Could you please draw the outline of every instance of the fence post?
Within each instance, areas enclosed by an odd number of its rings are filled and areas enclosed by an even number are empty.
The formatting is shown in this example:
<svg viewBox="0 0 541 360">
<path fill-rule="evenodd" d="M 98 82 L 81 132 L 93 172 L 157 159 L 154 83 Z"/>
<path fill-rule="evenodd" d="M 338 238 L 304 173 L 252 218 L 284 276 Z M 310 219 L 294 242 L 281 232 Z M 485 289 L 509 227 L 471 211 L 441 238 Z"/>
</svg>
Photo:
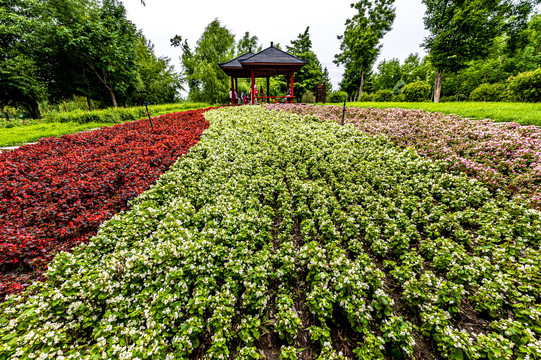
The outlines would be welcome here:
<svg viewBox="0 0 541 360">
<path fill-rule="evenodd" d="M 346 103 L 347 95 L 345 96 L 344 97 L 343 113 L 342 118 L 341 124 L 343 127 L 344 123 L 345 113 L 346 107 Z"/>
</svg>

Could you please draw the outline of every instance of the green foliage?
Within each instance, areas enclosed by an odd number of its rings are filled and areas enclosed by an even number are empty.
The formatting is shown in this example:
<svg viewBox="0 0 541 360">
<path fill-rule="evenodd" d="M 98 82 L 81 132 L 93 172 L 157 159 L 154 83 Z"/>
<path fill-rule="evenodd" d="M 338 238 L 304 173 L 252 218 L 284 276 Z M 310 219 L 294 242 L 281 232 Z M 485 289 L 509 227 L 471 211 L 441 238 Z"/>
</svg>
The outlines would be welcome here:
<svg viewBox="0 0 541 360">
<path fill-rule="evenodd" d="M 303 33 L 298 35 L 297 39 L 291 41 L 291 46 L 287 46 L 287 52 L 297 57 L 308 61 L 307 64 L 295 73 L 295 80 L 294 95 L 302 99 L 305 92 L 309 91 L 313 93 L 316 85 L 325 82 L 330 85 L 330 80 L 327 73 L 323 68 L 312 48 L 312 42 L 309 33 L 309 27 L 307 27 Z"/>
<path fill-rule="evenodd" d="M 170 59 L 166 57 L 157 57 L 154 53 L 154 45 L 149 41 L 139 32 L 136 43 L 137 49 L 137 62 L 139 69 L 138 73 L 140 82 L 137 91 L 132 94 L 132 99 L 131 103 L 136 103 L 140 104 L 144 101 L 148 101 L 154 104 L 172 103 L 177 99 L 178 91 L 182 89 L 181 78 L 170 63 Z"/>
<path fill-rule="evenodd" d="M 246 53 L 250 51 L 254 53 L 260 52 L 262 48 L 261 47 L 258 43 L 259 40 L 257 36 L 250 36 L 250 33 L 247 31 L 237 44 L 237 56 L 239 56 Z"/>
<path fill-rule="evenodd" d="M 373 77 L 373 90 L 377 91 L 384 89 L 393 89 L 396 83 L 401 80 L 402 74 L 400 63 L 398 59 L 394 58 L 388 61 L 385 59 L 378 64 L 377 69 L 377 73 Z"/>
<path fill-rule="evenodd" d="M 457 96 L 443 96 L 440 98 L 440 102 L 455 102 L 460 100 L 457 100 Z"/>
<path fill-rule="evenodd" d="M 343 35 L 337 36 L 341 43 L 340 48 L 341 52 L 335 55 L 334 61 L 337 65 L 342 64 L 346 66 L 346 72 L 344 78 L 348 77 L 346 84 L 342 85 L 342 89 L 351 93 L 350 89 L 345 87 L 347 82 L 356 83 L 357 87 L 364 83 L 364 78 L 371 68 L 378 56 L 381 48 L 380 42 L 384 35 L 390 30 L 396 16 L 394 5 L 394 0 L 362 0 L 350 5 L 358 11 L 351 19 L 347 19 L 345 24 L 346 28 Z M 362 93 L 361 87 L 358 93 Z"/>
<path fill-rule="evenodd" d="M 393 94 L 396 95 L 400 94 L 401 93 L 403 88 L 406 84 L 407 83 L 402 80 L 399 80 L 395 85 L 393 89 Z"/>
<path fill-rule="evenodd" d="M 315 96 L 312 92 L 308 91 L 307 91 L 302 95 L 302 98 L 301 102 L 304 103 L 314 103 L 315 101 Z"/>
<path fill-rule="evenodd" d="M 172 46 L 180 46 L 183 52 L 181 58 L 184 74 L 187 80 L 189 89 L 189 101 L 204 102 L 215 104 L 224 103 L 228 102 L 230 86 L 229 77 L 219 68 L 218 64 L 226 62 L 232 59 L 235 54 L 235 44 L 234 35 L 226 27 L 221 25 L 217 18 L 208 25 L 199 39 L 193 53 L 186 40 L 182 44 L 182 38 L 178 35 L 171 39 Z"/>
<path fill-rule="evenodd" d="M 359 96 L 358 101 L 364 102 L 367 101 L 372 101 L 373 97 L 373 95 L 366 92 L 364 92 Z"/>
<path fill-rule="evenodd" d="M 47 73 L 48 63 L 43 60 L 45 54 L 51 51 L 50 46 L 54 46 L 47 30 L 51 25 L 51 20 L 47 13 L 47 8 L 42 2 L 33 0 L 29 1 L 15 0 L 3 2 L 0 8 L 0 107 L 8 105 L 16 107 L 21 106 L 26 108 L 36 118 L 40 118 L 39 109 L 37 103 L 47 97 L 47 86 L 43 80 Z"/>
<path fill-rule="evenodd" d="M 541 99 L 541 68 L 533 71 L 524 72 L 512 77 L 508 79 L 507 85 L 510 95 L 516 97 L 519 101 L 528 102 L 539 102 Z"/>
<path fill-rule="evenodd" d="M 344 98 L 345 96 L 347 99 L 348 94 L 344 91 L 335 91 L 333 92 L 327 96 L 327 102 L 330 103 L 342 103 L 344 102 Z"/>
<path fill-rule="evenodd" d="M 400 94 L 393 96 L 392 101 L 395 102 L 405 102 L 406 100 L 405 95 L 401 93 Z"/>
<path fill-rule="evenodd" d="M 434 75 L 434 70 L 430 62 L 428 57 L 424 57 L 421 59 L 417 53 L 411 53 L 405 60 L 401 68 L 402 78 L 407 84 L 412 82 L 419 81 L 433 82 L 435 74 Z"/>
<path fill-rule="evenodd" d="M 502 83 L 497 83 L 493 84 L 482 84 L 472 91 L 470 95 L 470 101 L 488 101 L 492 102 L 497 101 L 501 101 L 505 95 L 506 85 Z"/>
<path fill-rule="evenodd" d="M 70 112 L 51 113 L 45 120 L 46 122 L 57 123 L 64 123 L 68 122 L 77 123 L 86 123 L 90 122 L 103 123 L 117 123 L 134 120 L 146 117 L 146 107 L 132 107 L 130 108 L 111 108 L 102 110 L 88 111 L 83 111 L 79 110 Z M 150 117 L 177 111 L 203 108 L 209 106 L 205 103 L 187 103 L 183 104 L 170 104 L 149 106 Z"/>
<path fill-rule="evenodd" d="M 403 88 L 402 93 L 404 96 L 406 101 L 411 102 L 419 102 L 423 101 L 428 100 L 430 96 L 431 88 L 426 82 L 420 81 L 408 84 Z"/>
<path fill-rule="evenodd" d="M 24 106 L 34 118 L 41 116 L 38 104 L 44 101 L 54 104 L 76 96 L 81 96 L 107 103 L 115 107 L 119 104 L 139 103 L 144 96 L 154 102 L 169 102 L 174 101 L 180 80 L 166 58 L 156 58 L 152 47 L 136 29 L 135 25 L 127 20 L 125 7 L 117 0 L 64 0 L 34 1 L 11 0 L 4 3 L 0 11 L 0 105 Z"/>
<path fill-rule="evenodd" d="M 379 90 L 375 93 L 374 93 L 372 97 L 372 101 L 380 102 L 391 101 L 393 97 L 393 91 L 389 89 L 381 89 L 383 90 Z"/>
<path fill-rule="evenodd" d="M 104 126 L 103 123 L 92 122 L 84 123 L 84 124 L 76 122 L 66 122 L 64 123 L 42 123 L 30 125 L 20 126 L 9 128 L 0 128 L 0 147 L 12 146 L 36 141 L 42 138 L 49 137 L 56 137 L 64 135 Z"/>
<path fill-rule="evenodd" d="M 425 28 L 431 33 L 425 39 L 422 45 L 428 51 L 432 63 L 439 73 L 435 91 L 435 101 L 439 101 L 442 73 L 451 74 L 466 68 L 468 63 L 473 60 L 483 59 L 489 54 L 493 41 L 496 37 L 504 34 L 513 40 L 519 37 L 519 33 L 527 27 L 526 20 L 539 0 L 521 0 L 517 1 L 503 0 L 479 0 L 465 1 L 455 0 L 451 1 L 443 0 L 422 0 L 427 7 L 424 19 Z"/>
</svg>

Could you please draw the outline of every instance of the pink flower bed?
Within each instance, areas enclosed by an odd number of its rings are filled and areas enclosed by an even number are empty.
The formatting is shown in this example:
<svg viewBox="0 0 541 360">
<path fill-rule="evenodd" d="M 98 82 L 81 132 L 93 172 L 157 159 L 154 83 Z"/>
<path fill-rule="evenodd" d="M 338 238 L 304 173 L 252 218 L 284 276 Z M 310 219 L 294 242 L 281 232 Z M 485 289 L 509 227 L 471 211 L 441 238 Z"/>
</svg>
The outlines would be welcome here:
<svg viewBox="0 0 541 360">
<path fill-rule="evenodd" d="M 346 108 L 346 123 L 354 125 L 362 131 L 371 134 L 383 134 L 399 147 L 412 147 L 420 154 L 443 162 L 450 170 L 463 172 L 481 181 L 493 189 L 503 188 L 513 195 L 525 200 L 535 207 L 541 208 L 541 194 L 538 190 L 541 183 L 541 129 L 535 126 L 522 126 L 516 123 L 497 123 L 491 120 L 472 120 L 454 115 L 446 115 L 439 113 L 425 112 L 421 110 L 358 108 Z M 287 104 L 274 104 L 266 106 L 274 110 L 293 112 L 303 115 L 314 115 L 322 119 L 340 122 L 342 117 L 342 107 Z"/>
</svg>

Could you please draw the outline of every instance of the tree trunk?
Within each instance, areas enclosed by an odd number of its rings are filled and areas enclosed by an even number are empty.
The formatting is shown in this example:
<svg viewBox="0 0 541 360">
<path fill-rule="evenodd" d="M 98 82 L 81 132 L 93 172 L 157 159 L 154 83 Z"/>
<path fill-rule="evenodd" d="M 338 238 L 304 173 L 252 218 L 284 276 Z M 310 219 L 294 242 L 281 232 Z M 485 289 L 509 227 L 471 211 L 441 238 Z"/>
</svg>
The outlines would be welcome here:
<svg viewBox="0 0 541 360">
<path fill-rule="evenodd" d="M 112 102 L 114 108 L 117 108 L 117 103 L 115 94 L 112 88 L 113 87 L 107 86 L 106 87 L 110 94 Z"/>
<path fill-rule="evenodd" d="M 361 74 L 361 82 L 360 84 L 358 96 L 360 96 L 363 92 L 363 88 L 365 81 L 365 76 L 364 78 L 365 72 L 364 68 L 363 67 Z M 354 99 L 357 100 L 357 99 L 358 98 Z"/>
<path fill-rule="evenodd" d="M 28 105 L 28 108 L 30 112 L 33 119 L 42 119 L 38 103 L 34 101 Z"/>
<path fill-rule="evenodd" d="M 438 68 L 437 73 L 435 80 L 434 97 L 434 103 L 439 103 L 441 93 L 442 83 L 442 70 L 439 69 Z"/>
<path fill-rule="evenodd" d="M 11 121 L 10 120 L 8 111 L 4 111 L 4 112 L 7 122 Z"/>
<path fill-rule="evenodd" d="M 89 110 L 89 111 L 93 111 L 94 110 L 92 102 L 92 99 L 88 96 L 86 97 Z"/>
</svg>

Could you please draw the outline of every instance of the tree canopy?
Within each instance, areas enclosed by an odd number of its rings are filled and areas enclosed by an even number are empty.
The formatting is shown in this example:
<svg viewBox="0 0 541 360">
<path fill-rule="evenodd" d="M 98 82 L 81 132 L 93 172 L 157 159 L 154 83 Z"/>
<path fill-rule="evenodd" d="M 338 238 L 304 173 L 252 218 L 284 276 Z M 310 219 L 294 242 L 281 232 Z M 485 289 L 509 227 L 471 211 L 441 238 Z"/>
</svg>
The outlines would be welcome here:
<svg viewBox="0 0 541 360">
<path fill-rule="evenodd" d="M 304 32 L 298 35 L 297 39 L 291 41 L 291 46 L 286 46 L 288 53 L 304 60 L 307 60 L 307 64 L 295 73 L 295 93 L 298 98 L 302 98 L 303 94 L 308 91 L 315 92 L 315 85 L 326 82 L 328 87 L 331 85 L 327 70 L 323 68 L 312 48 L 312 42 L 309 33 L 309 27 L 307 27 Z"/>
<path fill-rule="evenodd" d="M 363 93 L 363 88 L 366 72 L 370 70 L 379 55 L 381 47 L 380 41 L 387 32 L 390 31 L 396 15 L 394 6 L 394 0 L 362 0 L 350 5 L 358 11 L 351 19 L 347 19 L 345 24 L 346 28 L 343 35 L 337 36 L 341 43 L 340 47 L 341 53 L 335 55 L 334 63 L 344 65 L 346 69 L 346 73 L 350 78 L 343 78 L 351 83 L 352 78 L 359 78 L 359 94 Z"/>
<path fill-rule="evenodd" d="M 120 100 L 123 104 L 139 101 L 143 95 L 157 102 L 170 101 L 175 98 L 180 87 L 180 80 L 166 58 L 157 58 L 153 53 L 153 48 L 126 17 L 126 10 L 119 0 L 5 0 L 0 10 L 0 106 L 10 105 L 25 107 L 36 118 L 40 117 L 38 103 L 45 100 L 55 102 L 78 95 L 87 97 L 90 106 L 93 98 L 116 107 Z M 156 86 L 156 81 L 162 82 L 163 87 Z"/>
<path fill-rule="evenodd" d="M 468 1 L 456 0 L 422 0 L 427 7 L 424 20 L 425 28 L 430 32 L 422 44 L 429 53 L 432 63 L 437 70 L 434 93 L 434 102 L 439 102 L 444 73 L 454 73 L 466 67 L 466 64 L 470 61 L 486 57 L 495 38 L 504 33 L 513 38 L 518 38 L 520 31 L 525 28 L 527 18 L 539 0 L 472 0 Z"/>
</svg>

